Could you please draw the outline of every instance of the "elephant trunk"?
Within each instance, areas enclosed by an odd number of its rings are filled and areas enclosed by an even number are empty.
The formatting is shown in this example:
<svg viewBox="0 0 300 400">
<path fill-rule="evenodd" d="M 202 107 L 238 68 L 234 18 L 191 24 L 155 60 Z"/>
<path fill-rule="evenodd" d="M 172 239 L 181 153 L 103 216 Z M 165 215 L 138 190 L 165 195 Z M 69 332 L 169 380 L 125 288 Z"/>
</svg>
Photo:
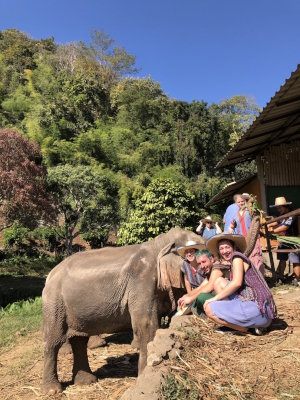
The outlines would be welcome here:
<svg viewBox="0 0 300 400">
<path fill-rule="evenodd" d="M 256 244 L 260 229 L 260 217 L 259 215 L 255 215 L 252 219 L 249 231 L 246 238 L 247 247 L 245 251 L 244 252 L 245 257 L 249 257 L 253 251 Z"/>
</svg>

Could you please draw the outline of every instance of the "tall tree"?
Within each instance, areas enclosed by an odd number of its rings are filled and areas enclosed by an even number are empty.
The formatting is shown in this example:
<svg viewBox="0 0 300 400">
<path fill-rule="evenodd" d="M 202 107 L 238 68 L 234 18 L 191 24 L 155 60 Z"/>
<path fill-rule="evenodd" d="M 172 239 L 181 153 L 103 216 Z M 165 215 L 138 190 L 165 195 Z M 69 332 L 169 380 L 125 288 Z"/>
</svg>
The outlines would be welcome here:
<svg viewBox="0 0 300 400">
<path fill-rule="evenodd" d="M 215 113 L 220 117 L 220 121 L 223 125 L 224 129 L 230 131 L 230 135 L 229 142 L 230 146 L 234 145 L 253 122 L 261 111 L 261 109 L 256 102 L 254 96 L 236 95 L 231 98 L 222 100 L 219 104 L 212 104 L 210 107 L 213 113 Z"/>
<path fill-rule="evenodd" d="M 103 233 L 103 229 L 108 234 L 108 228 L 115 224 L 118 219 L 118 187 L 114 180 L 113 175 L 100 169 L 96 169 L 89 166 L 72 166 L 67 164 L 48 169 L 48 180 L 51 191 L 57 200 L 59 211 L 64 220 L 65 243 L 68 255 L 72 255 L 72 247 L 74 238 L 81 234 L 85 234 L 88 240 L 89 234 L 91 238 L 100 237 Z"/>
<path fill-rule="evenodd" d="M 47 192 L 46 169 L 41 166 L 41 154 L 36 143 L 31 142 L 16 131 L 4 129 L 0 128 L 0 216 L 2 229 L 18 221 L 25 227 L 33 228 L 38 225 L 38 220 L 52 221 L 56 217 L 55 208 L 55 202 Z"/>
</svg>

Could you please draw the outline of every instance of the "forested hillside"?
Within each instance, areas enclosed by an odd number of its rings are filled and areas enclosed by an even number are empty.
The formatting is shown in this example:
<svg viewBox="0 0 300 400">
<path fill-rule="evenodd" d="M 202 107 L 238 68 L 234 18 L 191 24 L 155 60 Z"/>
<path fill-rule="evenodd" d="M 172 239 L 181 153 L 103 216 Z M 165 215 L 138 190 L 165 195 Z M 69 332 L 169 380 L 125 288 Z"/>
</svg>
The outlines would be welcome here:
<svg viewBox="0 0 300 400">
<path fill-rule="evenodd" d="M 215 171 L 214 167 L 235 142 L 260 110 L 252 97 L 237 96 L 209 106 L 205 101 L 196 100 L 190 103 L 169 98 L 158 82 L 154 82 L 150 77 L 136 78 L 135 57 L 119 46 L 102 30 L 90 30 L 91 43 L 75 42 L 60 45 L 52 38 L 37 40 L 15 29 L 0 31 L 0 122 L 2 141 L 14 129 L 31 143 L 36 142 L 40 153 L 33 157 L 26 153 L 25 157 L 41 169 L 47 192 L 47 199 L 53 206 L 50 214 L 56 214 L 41 235 L 47 237 L 55 235 L 65 239 L 67 247 L 71 253 L 73 236 L 79 233 L 95 247 L 106 241 L 111 228 L 120 229 L 120 243 L 136 242 L 150 238 L 174 226 L 195 227 L 199 218 L 205 212 L 216 214 L 222 211 L 222 206 L 204 211 L 204 204 L 226 184 L 234 179 L 234 170 Z M 32 231 L 38 224 L 39 218 L 45 220 L 45 207 L 41 211 L 38 199 L 31 201 L 32 218 L 29 225 L 23 217 L 27 207 L 20 197 L 10 210 L 13 195 L 2 188 L 0 192 L 0 206 L 3 223 L 2 228 L 19 226 Z M 21 182 L 16 171 L 14 181 L 7 168 L 7 164 L 0 162 L 0 184 L 14 186 Z M 20 157 L 17 153 L 11 154 L 15 161 L 14 171 L 20 170 Z M 57 215 L 62 215 L 66 224 L 62 227 L 57 227 Z M 151 210 L 145 219 L 136 214 L 145 208 Z M 18 144 L 17 132 L 9 140 Z M 16 148 L 22 153 L 22 145 L 16 144 Z M 28 181 L 24 191 L 32 184 Z M 162 218 L 164 208 L 166 212 Z"/>
</svg>

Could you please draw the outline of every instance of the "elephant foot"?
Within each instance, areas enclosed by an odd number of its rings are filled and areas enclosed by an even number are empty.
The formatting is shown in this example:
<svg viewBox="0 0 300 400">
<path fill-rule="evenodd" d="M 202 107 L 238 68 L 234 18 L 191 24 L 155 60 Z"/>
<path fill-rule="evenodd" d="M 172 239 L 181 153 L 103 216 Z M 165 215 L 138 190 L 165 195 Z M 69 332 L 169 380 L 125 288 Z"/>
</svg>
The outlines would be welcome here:
<svg viewBox="0 0 300 400">
<path fill-rule="evenodd" d="M 139 339 L 138 341 L 134 336 L 134 338 L 131 343 L 131 347 L 134 349 L 139 349 L 140 347 Z"/>
<path fill-rule="evenodd" d="M 77 385 L 81 386 L 82 385 L 88 385 L 97 382 L 97 377 L 91 373 L 85 371 L 79 370 L 81 371 L 78 371 L 74 379 L 74 384 Z"/>
<path fill-rule="evenodd" d="M 64 343 L 60 349 L 59 352 L 60 355 L 72 354 L 73 352 L 72 353 L 72 348 L 69 342 L 70 341 L 68 341 Z"/>
<path fill-rule="evenodd" d="M 57 394 L 62 393 L 63 389 L 62 390 L 62 385 L 58 382 L 54 382 L 52 383 L 42 384 L 40 390 L 42 395 L 53 395 Z"/>
<path fill-rule="evenodd" d="M 87 344 L 88 349 L 92 349 L 100 347 L 106 346 L 106 340 L 102 338 L 99 336 L 93 336 L 89 338 L 88 345 Z"/>
</svg>

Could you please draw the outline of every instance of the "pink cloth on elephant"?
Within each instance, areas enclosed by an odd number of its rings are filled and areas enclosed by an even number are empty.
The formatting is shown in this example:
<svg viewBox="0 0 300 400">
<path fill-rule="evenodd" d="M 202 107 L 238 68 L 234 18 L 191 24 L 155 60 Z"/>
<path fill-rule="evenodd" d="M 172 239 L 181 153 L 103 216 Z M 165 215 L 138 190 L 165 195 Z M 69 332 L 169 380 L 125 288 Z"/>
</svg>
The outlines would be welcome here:
<svg viewBox="0 0 300 400">
<path fill-rule="evenodd" d="M 249 260 L 252 262 L 253 266 L 261 272 L 262 276 L 264 276 L 264 267 L 263 260 L 262 251 L 259 238 L 257 240 L 254 248 L 253 251 L 249 257 Z"/>
</svg>

